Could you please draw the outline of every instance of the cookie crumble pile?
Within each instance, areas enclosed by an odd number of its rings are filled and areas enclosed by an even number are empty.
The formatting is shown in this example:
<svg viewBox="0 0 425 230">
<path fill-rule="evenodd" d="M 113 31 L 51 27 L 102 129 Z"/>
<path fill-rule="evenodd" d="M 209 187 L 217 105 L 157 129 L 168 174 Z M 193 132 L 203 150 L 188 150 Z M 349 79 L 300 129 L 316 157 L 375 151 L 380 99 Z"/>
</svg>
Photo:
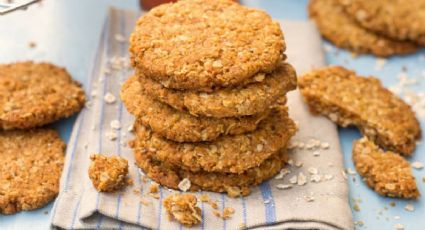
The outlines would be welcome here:
<svg viewBox="0 0 425 230">
<path fill-rule="evenodd" d="M 186 191 L 198 191 L 203 190 L 227 193 L 230 197 L 244 196 L 250 194 L 250 187 L 258 184 L 276 175 L 288 160 L 286 148 L 289 141 L 296 131 L 296 125 L 289 117 L 286 105 L 286 93 L 296 88 L 297 82 L 295 70 L 286 60 L 283 34 L 278 23 L 273 21 L 265 12 L 244 7 L 230 0 L 183 0 L 176 3 L 165 4 L 153 9 L 139 19 L 130 39 L 130 54 L 135 73 L 123 85 L 120 96 L 129 112 L 137 118 L 134 125 L 135 139 L 131 143 L 137 164 L 152 180 L 166 187 Z"/>
</svg>

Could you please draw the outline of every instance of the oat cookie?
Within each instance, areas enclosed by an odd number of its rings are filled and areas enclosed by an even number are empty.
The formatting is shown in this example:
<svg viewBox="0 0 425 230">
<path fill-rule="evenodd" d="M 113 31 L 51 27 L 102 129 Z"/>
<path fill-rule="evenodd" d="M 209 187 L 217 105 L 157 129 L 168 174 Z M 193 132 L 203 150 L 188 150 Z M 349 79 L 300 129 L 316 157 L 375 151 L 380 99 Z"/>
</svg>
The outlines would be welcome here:
<svg viewBox="0 0 425 230">
<path fill-rule="evenodd" d="M 63 166 L 65 146 L 56 131 L 48 129 L 36 129 L 28 130 L 4 131 L 0 132 L 0 214 L 12 214 L 21 211 L 33 210 L 42 207 L 55 198 L 59 191 L 59 182 Z"/>
<path fill-rule="evenodd" d="M 197 117 L 174 109 L 167 105 L 155 100 L 151 96 L 144 95 L 140 84 L 136 77 L 132 77 L 123 84 L 121 92 L 121 97 L 128 111 L 137 117 L 140 122 L 146 126 L 149 126 L 152 130 L 168 139 L 179 142 L 189 142 L 210 141 L 216 139 L 221 135 L 234 134 L 240 134 L 254 130 L 257 126 L 259 122 L 265 118 L 270 111 L 267 111 L 261 114 L 236 118 L 219 118 Z"/>
<path fill-rule="evenodd" d="M 282 54 L 285 49 L 285 45 L 282 32 L 278 23 L 273 21 L 269 15 L 262 11 L 245 7 L 230 0 L 184 0 L 176 3 L 164 4 L 155 8 L 140 18 L 131 36 L 129 49 L 133 66 L 139 69 L 147 76 L 160 82 L 167 87 L 179 89 L 208 90 L 214 87 L 225 87 L 238 85 L 260 72 L 271 72 L 282 59 Z"/>
<path fill-rule="evenodd" d="M 411 198 L 418 198 L 420 195 L 413 175 L 411 167 L 408 161 L 399 155 L 391 151 L 385 152 L 365 137 L 354 142 L 353 149 L 353 160 L 357 170 L 369 187 L 373 188 L 378 193 L 384 196 L 404 198 L 410 199 Z"/>
<path fill-rule="evenodd" d="M 283 63 L 270 75 L 263 74 L 261 77 L 262 82 L 252 83 L 239 88 L 226 89 L 222 89 L 209 93 L 186 90 L 184 91 L 164 88 L 161 84 L 142 76 L 139 77 L 141 87 L 145 93 L 171 106 L 176 109 L 183 111 L 187 111 L 194 115 L 222 118 L 225 117 L 235 117 L 251 115 L 262 113 L 274 104 L 278 98 L 284 95 L 289 91 L 295 89 L 297 84 L 296 79 L 296 74 L 294 68 L 289 64 Z"/>
<path fill-rule="evenodd" d="M 389 56 L 397 54 L 404 54 L 411 53 L 417 50 L 418 48 L 415 44 L 408 42 L 398 41 L 381 36 L 361 27 L 346 13 L 341 5 L 339 5 L 338 0 L 311 0 L 309 7 L 309 12 L 310 16 L 315 22 L 319 30 L 323 36 L 337 46 L 343 48 L 350 50 L 356 53 L 370 53 L 379 56 Z"/>
<path fill-rule="evenodd" d="M 174 194 L 169 196 L 164 199 L 163 204 L 168 214 L 170 220 L 175 219 L 182 224 L 188 227 L 198 224 L 202 222 L 202 214 L 201 210 L 197 205 L 197 199 L 195 195 L 191 194 Z"/>
<path fill-rule="evenodd" d="M 338 0 L 345 8 L 346 12 L 362 26 L 376 32 L 398 40 L 409 40 L 417 43 L 421 45 L 425 45 L 425 1 L 421 0 L 352 0 Z"/>
<path fill-rule="evenodd" d="M 252 132 L 238 135 L 223 136 L 211 142 L 191 143 L 179 143 L 167 140 L 163 138 L 148 128 L 140 124 L 135 125 L 135 131 L 136 137 L 140 143 L 141 151 L 147 151 L 154 155 L 158 160 L 172 164 L 194 172 L 202 170 L 212 172 L 218 172 L 241 173 L 248 169 L 259 165 L 277 151 L 286 145 L 291 136 L 295 134 L 296 130 L 295 123 L 289 118 L 285 108 L 280 108 L 271 112 L 271 115 L 261 122 L 258 129 Z"/>
<path fill-rule="evenodd" d="M 270 158 L 266 159 L 263 163 L 240 174 L 213 172 L 203 172 L 205 171 L 193 172 L 180 168 L 180 167 L 156 160 L 151 152 L 147 151 L 143 151 L 143 145 L 136 139 L 133 143 L 134 152 L 137 165 L 151 178 L 155 181 L 167 187 L 175 189 L 179 189 L 179 184 L 185 177 L 191 182 L 190 191 L 195 191 L 204 190 L 216 192 L 226 192 L 229 197 L 247 196 L 250 192 L 250 187 L 257 185 L 277 174 L 288 160 L 288 156 L 285 148 L 283 148 L 276 153 L 272 154 Z"/>
<path fill-rule="evenodd" d="M 109 157 L 98 154 L 95 154 L 90 157 L 91 161 L 88 173 L 93 185 L 98 191 L 103 192 L 112 192 L 117 191 L 123 188 L 127 185 L 128 177 L 127 179 L 128 171 L 128 161 L 121 157 L 117 156 L 113 156 Z"/>
<path fill-rule="evenodd" d="M 10 64 L 0 64 L 0 128 L 5 129 L 24 129 L 44 125 L 65 117 L 67 117 L 79 111 L 83 106 L 85 102 L 85 95 L 83 90 L 80 85 L 72 79 L 65 69 L 46 63 L 34 63 L 29 61 L 27 62 L 21 62 Z"/>
<path fill-rule="evenodd" d="M 342 67 L 329 67 L 310 72 L 299 79 L 299 87 L 312 112 L 324 115 L 343 127 L 350 125 L 355 125 L 361 130 L 363 134 L 383 148 L 389 150 L 407 155 L 411 154 L 415 148 L 417 139 L 421 136 L 420 124 L 410 106 L 383 86 L 378 79 L 371 77 L 365 77 L 357 76 L 355 72 L 347 70 Z"/>
</svg>

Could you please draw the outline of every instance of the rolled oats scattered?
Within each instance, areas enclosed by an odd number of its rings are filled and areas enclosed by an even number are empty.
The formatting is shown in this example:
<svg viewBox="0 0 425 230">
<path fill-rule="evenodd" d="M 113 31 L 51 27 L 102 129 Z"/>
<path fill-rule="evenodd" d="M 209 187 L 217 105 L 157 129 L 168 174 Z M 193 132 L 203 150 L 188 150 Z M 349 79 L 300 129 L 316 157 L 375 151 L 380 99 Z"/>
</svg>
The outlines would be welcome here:
<svg viewBox="0 0 425 230">
<path fill-rule="evenodd" d="M 418 169 L 418 170 L 423 169 L 424 166 L 422 162 L 416 161 L 414 162 L 412 162 L 411 165 L 413 168 Z"/>
<path fill-rule="evenodd" d="M 277 175 L 276 174 L 275 179 L 282 179 L 292 171 L 288 170 L 290 169 L 284 168 L 282 169 L 281 169 Z"/>
<path fill-rule="evenodd" d="M 307 178 L 304 173 L 300 172 L 298 175 L 297 185 L 301 186 L 306 184 L 307 182 Z"/>
<path fill-rule="evenodd" d="M 107 104 L 111 104 L 115 103 L 116 99 L 116 97 L 111 93 L 109 92 L 105 94 L 104 99 L 104 100 Z"/>
<path fill-rule="evenodd" d="M 289 182 L 292 184 L 297 184 L 298 179 L 297 176 L 298 175 L 295 175 L 293 176 L 289 179 Z"/>
<path fill-rule="evenodd" d="M 311 175 L 318 174 L 318 169 L 314 167 L 310 167 L 309 166 L 308 171 Z"/>
<path fill-rule="evenodd" d="M 112 120 L 110 123 L 110 127 L 113 129 L 117 130 L 121 129 L 121 124 L 119 120 Z"/>
<path fill-rule="evenodd" d="M 117 136 L 116 132 L 112 131 L 109 131 L 105 133 L 105 136 L 111 141 L 113 141 L 117 139 L 118 135 Z"/>
<path fill-rule="evenodd" d="M 126 38 L 121 34 L 118 34 L 118 33 L 114 35 L 115 40 L 122 43 L 122 42 L 126 42 Z"/>
<path fill-rule="evenodd" d="M 189 190 L 191 186 L 191 183 L 189 179 L 188 178 L 184 178 L 178 185 L 178 187 L 181 191 L 185 192 Z"/>
<path fill-rule="evenodd" d="M 413 212 L 415 209 L 416 208 L 412 205 L 414 204 L 408 203 L 404 208 L 406 211 Z"/>
<path fill-rule="evenodd" d="M 307 195 L 305 196 L 304 197 L 305 201 L 308 202 L 312 202 L 316 199 L 312 196 Z"/>
<path fill-rule="evenodd" d="M 320 144 L 320 147 L 325 150 L 330 148 L 330 144 L 326 142 L 324 142 Z"/>
<path fill-rule="evenodd" d="M 284 190 L 292 188 L 293 186 L 289 184 L 277 184 L 276 187 L 278 189 Z"/>
<path fill-rule="evenodd" d="M 316 182 L 316 183 L 321 181 L 322 177 L 321 175 L 315 174 L 313 175 L 312 175 L 310 179 L 312 182 Z"/>
</svg>

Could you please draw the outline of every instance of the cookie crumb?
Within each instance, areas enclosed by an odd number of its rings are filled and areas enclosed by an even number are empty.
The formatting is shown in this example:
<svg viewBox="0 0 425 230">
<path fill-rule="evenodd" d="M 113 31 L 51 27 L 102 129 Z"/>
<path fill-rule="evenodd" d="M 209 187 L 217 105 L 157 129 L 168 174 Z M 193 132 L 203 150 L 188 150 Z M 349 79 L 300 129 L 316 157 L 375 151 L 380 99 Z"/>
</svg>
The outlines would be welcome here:
<svg viewBox="0 0 425 230">
<path fill-rule="evenodd" d="M 220 212 L 216 210 L 213 211 L 213 213 L 215 216 L 224 220 L 231 218 L 232 216 L 235 212 L 234 208 L 229 207 L 225 207 L 222 212 Z"/>
<path fill-rule="evenodd" d="M 141 197 L 140 199 L 140 203 L 145 206 L 147 206 L 151 204 L 151 201 L 145 197 Z"/>
<path fill-rule="evenodd" d="M 395 229 L 398 230 L 404 230 L 404 226 L 401 224 L 399 223 L 395 225 Z"/>
<path fill-rule="evenodd" d="M 169 196 L 164 200 L 163 204 L 167 211 L 170 220 L 174 219 L 186 226 L 190 227 L 198 224 L 202 222 L 201 209 L 197 205 L 197 199 L 195 195 L 189 194 L 175 194 Z"/>
<path fill-rule="evenodd" d="M 127 178 L 128 170 L 128 161 L 122 157 L 116 156 L 109 157 L 98 154 L 93 154 L 90 158 L 92 162 L 91 162 L 89 170 L 89 176 L 94 186 L 98 191 L 103 192 L 113 192 L 122 189 L 126 186 L 128 182 Z"/>
<path fill-rule="evenodd" d="M 159 192 L 159 187 L 158 183 L 154 182 L 152 182 L 149 188 L 149 192 L 154 194 Z"/>
</svg>

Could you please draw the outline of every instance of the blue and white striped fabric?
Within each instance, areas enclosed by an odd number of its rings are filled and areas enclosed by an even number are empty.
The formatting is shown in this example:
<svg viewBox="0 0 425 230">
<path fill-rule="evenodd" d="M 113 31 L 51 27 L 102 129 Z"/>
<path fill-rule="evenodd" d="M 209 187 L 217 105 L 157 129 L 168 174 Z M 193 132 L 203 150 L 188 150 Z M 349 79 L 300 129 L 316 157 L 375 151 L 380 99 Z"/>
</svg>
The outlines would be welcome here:
<svg viewBox="0 0 425 230">
<path fill-rule="evenodd" d="M 141 181 L 142 174 L 135 165 L 132 150 L 125 144 L 133 138 L 127 127 L 132 126 L 133 118 L 125 109 L 119 98 L 119 92 L 122 84 L 132 71 L 126 67 L 122 60 L 128 60 L 128 43 L 120 40 L 121 35 L 128 38 L 138 17 L 137 13 L 112 8 L 104 27 L 97 54 L 93 65 L 89 89 L 90 105 L 79 116 L 75 124 L 67 150 L 65 167 L 61 180 L 61 190 L 54 206 L 51 226 L 68 229 L 184 229 L 179 223 L 169 221 L 162 204 L 162 199 L 174 192 L 161 187 L 159 200 L 151 198 L 151 205 L 143 205 L 140 201 L 140 195 L 133 192 L 137 187 L 147 191 L 150 183 Z M 222 194 L 203 192 L 218 202 L 220 208 L 231 207 L 237 212 L 229 219 L 223 220 L 215 217 L 210 206 L 206 204 L 199 204 L 202 209 L 203 219 L 202 224 L 193 229 L 238 229 L 242 226 L 261 229 L 353 229 L 347 195 L 348 190 L 345 180 L 341 174 L 343 167 L 336 127 L 326 119 L 310 116 L 297 91 L 290 94 L 288 102 L 291 117 L 299 123 L 300 129 L 294 139 L 306 142 L 313 137 L 331 145 L 329 149 L 322 152 L 320 157 L 315 157 L 307 150 L 298 150 L 290 153 L 295 162 L 303 162 L 304 167 L 293 167 L 293 172 L 282 180 L 275 179 L 268 181 L 253 189 L 252 194 L 248 197 L 233 199 Z M 98 193 L 93 187 L 88 177 L 89 156 L 94 153 L 100 153 L 108 155 L 119 154 L 130 161 L 130 176 L 134 181 L 134 185 L 119 193 Z M 319 36 L 312 25 L 306 22 L 286 22 L 282 22 L 287 44 L 289 61 L 301 72 L 324 64 Z M 324 173 L 332 175 L 334 179 L 319 183 L 309 183 L 286 190 L 278 190 L 275 185 L 288 182 L 288 178 L 302 171 L 308 176 L 307 168 L 312 166 Z M 115 103 L 105 103 L 104 96 L 108 94 L 112 94 L 117 98 Z M 112 129 L 110 125 L 112 120 L 120 121 L 122 128 L 118 130 Z M 314 196 L 314 202 L 305 200 L 306 196 Z M 111 140 L 111 135 L 116 135 L 116 139 Z"/>
</svg>

